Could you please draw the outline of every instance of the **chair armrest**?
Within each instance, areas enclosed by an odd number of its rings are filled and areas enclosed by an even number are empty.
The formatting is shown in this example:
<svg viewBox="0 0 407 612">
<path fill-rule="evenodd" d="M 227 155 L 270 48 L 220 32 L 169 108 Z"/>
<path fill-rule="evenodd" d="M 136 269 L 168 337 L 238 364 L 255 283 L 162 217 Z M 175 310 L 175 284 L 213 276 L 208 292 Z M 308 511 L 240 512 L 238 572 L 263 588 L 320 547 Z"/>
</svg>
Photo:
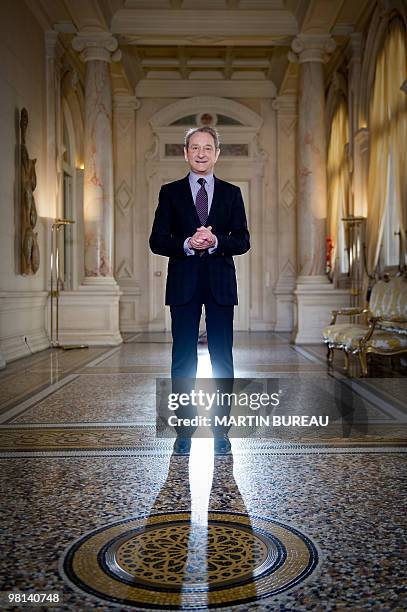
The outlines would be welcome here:
<svg viewBox="0 0 407 612">
<path fill-rule="evenodd" d="M 369 327 L 364 337 L 360 339 L 360 348 L 363 349 L 366 344 L 370 339 L 375 329 L 378 322 L 383 320 L 385 319 L 381 316 L 377 316 L 379 317 L 370 316 L 372 317 L 369 317 Z"/>
<path fill-rule="evenodd" d="M 341 308 L 343 309 L 336 310 L 332 310 L 331 313 L 332 319 L 331 317 L 331 322 L 330 324 L 332 325 L 336 323 L 337 316 L 342 315 L 353 316 L 367 313 L 368 311 L 367 309 L 359 308 Z"/>
</svg>

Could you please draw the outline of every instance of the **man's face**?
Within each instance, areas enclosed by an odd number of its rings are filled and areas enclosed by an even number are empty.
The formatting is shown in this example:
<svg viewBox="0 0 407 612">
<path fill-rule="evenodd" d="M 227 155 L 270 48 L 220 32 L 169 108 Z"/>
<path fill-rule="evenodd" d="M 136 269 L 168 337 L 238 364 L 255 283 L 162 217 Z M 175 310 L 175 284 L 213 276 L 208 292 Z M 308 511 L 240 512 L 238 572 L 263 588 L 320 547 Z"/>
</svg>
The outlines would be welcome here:
<svg viewBox="0 0 407 612">
<path fill-rule="evenodd" d="M 215 145 L 213 137 L 209 133 L 201 132 L 196 132 L 191 137 L 189 141 L 188 149 L 184 148 L 185 159 L 194 173 L 201 175 L 206 175 L 212 172 L 220 151 L 215 149 Z"/>
</svg>

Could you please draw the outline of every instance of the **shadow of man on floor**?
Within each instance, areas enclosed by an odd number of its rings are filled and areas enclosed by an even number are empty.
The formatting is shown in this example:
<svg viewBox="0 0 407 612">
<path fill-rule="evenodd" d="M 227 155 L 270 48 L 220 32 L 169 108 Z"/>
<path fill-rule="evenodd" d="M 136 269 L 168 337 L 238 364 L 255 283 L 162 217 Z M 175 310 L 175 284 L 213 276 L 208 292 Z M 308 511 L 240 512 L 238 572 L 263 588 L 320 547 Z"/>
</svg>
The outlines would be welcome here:
<svg viewBox="0 0 407 612">
<path fill-rule="evenodd" d="M 150 566 L 150 576 L 140 575 L 137 567 L 137 581 L 141 578 L 146 585 L 160 585 L 159 603 L 166 606 L 186 607 L 199 604 L 204 607 L 224 603 L 229 601 L 228 590 L 232 599 L 244 593 L 244 600 L 256 600 L 256 585 L 253 579 L 255 570 L 259 562 L 259 545 L 254 537 L 249 515 L 233 473 L 233 455 L 214 456 L 211 439 L 194 440 L 189 462 L 186 457 L 175 455 L 171 457 L 167 477 L 152 506 L 145 527 L 146 534 L 156 532 L 156 542 L 150 542 L 139 565 L 143 569 Z M 152 587 L 152 603 L 157 601 Z M 200 447 L 194 452 L 194 444 Z"/>
</svg>

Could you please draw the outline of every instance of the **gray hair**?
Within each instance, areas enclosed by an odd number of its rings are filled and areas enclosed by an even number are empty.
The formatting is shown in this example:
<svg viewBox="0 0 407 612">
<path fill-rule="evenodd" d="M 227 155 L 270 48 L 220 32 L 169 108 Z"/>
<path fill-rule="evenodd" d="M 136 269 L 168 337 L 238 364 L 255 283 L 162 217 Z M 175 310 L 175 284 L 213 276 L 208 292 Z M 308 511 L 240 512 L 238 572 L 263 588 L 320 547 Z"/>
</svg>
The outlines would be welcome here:
<svg viewBox="0 0 407 612">
<path fill-rule="evenodd" d="M 220 146 L 220 139 L 217 130 L 212 127 L 208 126 L 202 126 L 195 128 L 191 128 L 186 132 L 184 142 L 186 150 L 188 149 L 189 143 L 191 138 L 193 134 L 201 132 L 210 134 L 214 140 L 215 150 L 218 150 Z"/>
</svg>

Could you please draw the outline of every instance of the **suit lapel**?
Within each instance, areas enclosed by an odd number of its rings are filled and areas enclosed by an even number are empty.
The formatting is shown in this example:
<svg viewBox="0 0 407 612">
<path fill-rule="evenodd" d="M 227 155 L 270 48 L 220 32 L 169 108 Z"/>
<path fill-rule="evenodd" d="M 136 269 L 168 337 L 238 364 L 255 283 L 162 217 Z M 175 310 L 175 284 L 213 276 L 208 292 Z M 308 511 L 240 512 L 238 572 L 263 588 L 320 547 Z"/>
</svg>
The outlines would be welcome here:
<svg viewBox="0 0 407 612">
<path fill-rule="evenodd" d="M 184 203 L 185 208 L 193 226 L 195 229 L 200 226 L 200 221 L 197 213 L 192 194 L 191 189 L 189 182 L 189 175 L 187 175 L 181 183 L 182 187 L 182 199 Z"/>
<path fill-rule="evenodd" d="M 213 227 L 217 215 L 217 211 L 221 203 L 221 184 L 219 180 L 214 175 L 214 190 L 213 197 L 209 214 L 207 224 L 207 226 L 211 225 Z"/>
</svg>

